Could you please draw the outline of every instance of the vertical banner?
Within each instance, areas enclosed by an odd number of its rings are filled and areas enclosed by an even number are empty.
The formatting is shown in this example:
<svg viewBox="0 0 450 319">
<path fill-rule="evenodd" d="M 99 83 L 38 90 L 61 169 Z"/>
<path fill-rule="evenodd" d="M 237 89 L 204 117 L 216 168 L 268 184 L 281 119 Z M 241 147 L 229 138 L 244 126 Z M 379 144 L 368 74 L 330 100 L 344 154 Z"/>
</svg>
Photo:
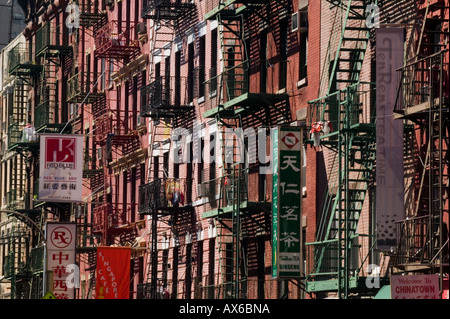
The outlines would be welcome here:
<svg viewBox="0 0 450 319">
<path fill-rule="evenodd" d="M 277 242 L 278 234 L 278 160 L 279 156 L 278 137 L 278 128 L 272 129 L 272 134 L 273 148 L 272 153 L 273 157 L 272 162 L 273 169 L 272 182 L 272 248 L 272 277 L 277 279 L 278 273 L 278 262 L 277 264 L 278 256 L 278 240 Z"/>
<path fill-rule="evenodd" d="M 277 233 L 276 244 L 272 245 L 276 255 L 277 277 L 282 278 L 301 277 L 301 253 L 302 245 L 301 210 L 302 189 L 301 176 L 301 168 L 302 132 L 300 127 L 279 127 L 278 132 L 278 153 L 274 152 L 274 156 L 278 155 L 278 159 L 276 164 L 277 170 L 277 174 L 274 168 L 274 172 L 277 176 L 277 200 L 273 207 L 276 208 L 276 229 Z"/>
<path fill-rule="evenodd" d="M 75 295 L 75 285 L 69 284 L 73 281 L 69 276 L 74 276 L 78 275 L 78 271 L 74 273 L 69 271 L 76 263 L 76 223 L 54 223 L 48 222 L 46 225 L 46 274 L 47 282 L 53 286 L 47 288 L 47 290 L 51 290 L 57 299 L 74 299 Z M 48 278 L 53 278 L 52 280 L 48 280 Z"/>
<path fill-rule="evenodd" d="M 393 119 L 393 111 L 397 95 L 398 82 L 396 69 L 403 67 L 404 29 L 398 28 L 377 28 L 376 33 L 376 91 L 376 113 L 377 117 L 376 126 L 376 200 L 377 234 L 377 249 L 387 250 L 397 245 L 395 230 L 395 222 L 405 218 L 404 201 L 403 148 L 403 121 Z"/>
<path fill-rule="evenodd" d="M 131 251 L 130 247 L 97 247 L 97 264 L 96 287 L 96 299 L 129 299 L 130 283 L 130 261 Z"/>
<path fill-rule="evenodd" d="M 51 202 L 82 202 L 82 185 L 83 153 L 83 135 L 53 134 L 41 134 L 40 139 L 40 151 L 41 157 L 40 161 L 39 182 L 39 199 Z"/>
</svg>

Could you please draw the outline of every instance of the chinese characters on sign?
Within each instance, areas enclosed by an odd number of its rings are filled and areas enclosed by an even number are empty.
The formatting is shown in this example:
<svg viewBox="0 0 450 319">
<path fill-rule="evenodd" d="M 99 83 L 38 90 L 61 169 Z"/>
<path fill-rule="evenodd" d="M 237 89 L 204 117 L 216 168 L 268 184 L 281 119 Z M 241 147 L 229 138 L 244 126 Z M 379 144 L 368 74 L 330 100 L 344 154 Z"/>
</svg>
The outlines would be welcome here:
<svg viewBox="0 0 450 319">
<path fill-rule="evenodd" d="M 297 127 L 279 127 L 277 134 L 278 139 L 274 139 L 275 150 L 274 148 L 273 209 L 273 245 L 274 249 L 273 262 L 273 277 L 297 277 L 301 276 L 301 239 L 302 234 L 301 229 L 301 169 L 302 165 L 301 160 L 302 138 L 301 129 Z"/>
<path fill-rule="evenodd" d="M 39 199 L 52 202 L 81 202 L 82 198 L 82 163 L 83 137 L 80 135 L 54 134 L 42 134 L 40 144 L 40 154 L 44 154 L 40 160 L 39 195 Z"/>
<path fill-rule="evenodd" d="M 67 277 L 72 274 L 67 269 L 69 265 L 75 264 L 76 232 L 76 224 L 72 223 L 47 223 L 46 228 L 47 246 L 46 259 L 47 261 L 46 274 L 53 273 L 53 278 L 51 290 L 53 291 L 53 295 L 58 299 L 74 299 L 74 288 L 67 287 Z"/>
</svg>

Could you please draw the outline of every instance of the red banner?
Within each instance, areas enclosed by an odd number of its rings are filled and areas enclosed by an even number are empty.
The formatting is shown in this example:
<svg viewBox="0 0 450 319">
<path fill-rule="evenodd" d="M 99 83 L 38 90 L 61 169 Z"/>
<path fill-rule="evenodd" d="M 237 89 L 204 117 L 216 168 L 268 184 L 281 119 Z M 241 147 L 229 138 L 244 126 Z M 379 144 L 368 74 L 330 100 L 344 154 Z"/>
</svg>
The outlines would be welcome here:
<svg viewBox="0 0 450 319">
<path fill-rule="evenodd" d="M 97 266 L 96 289 L 96 299 L 129 299 L 130 283 L 130 259 L 131 251 L 129 247 L 97 247 Z"/>
</svg>

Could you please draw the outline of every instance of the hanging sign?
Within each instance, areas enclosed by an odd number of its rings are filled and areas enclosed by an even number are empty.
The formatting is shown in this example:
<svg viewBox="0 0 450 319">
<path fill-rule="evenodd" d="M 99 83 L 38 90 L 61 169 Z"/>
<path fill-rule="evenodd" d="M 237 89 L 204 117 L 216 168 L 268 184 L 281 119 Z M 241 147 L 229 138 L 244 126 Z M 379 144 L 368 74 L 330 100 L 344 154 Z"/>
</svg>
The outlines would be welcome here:
<svg viewBox="0 0 450 319">
<path fill-rule="evenodd" d="M 97 247 L 97 264 L 96 287 L 96 299 L 129 299 L 130 285 L 130 265 L 131 247 Z"/>
<path fill-rule="evenodd" d="M 47 245 L 46 256 L 46 277 L 49 277 L 51 273 L 53 280 L 49 280 L 51 287 L 48 287 L 56 299 L 74 299 L 75 295 L 75 285 L 71 285 L 72 280 L 69 276 L 74 276 L 75 274 L 69 271 L 69 265 L 73 266 L 76 262 L 76 223 L 56 223 L 48 222 L 46 225 L 46 241 Z"/>
<path fill-rule="evenodd" d="M 83 139 L 83 135 L 53 134 L 40 134 L 40 151 L 41 157 L 40 161 L 39 184 L 39 200 L 51 202 L 82 202 Z"/>
<path fill-rule="evenodd" d="M 376 85 L 377 89 L 376 102 L 377 121 L 376 126 L 376 187 L 377 248 L 381 250 L 389 250 L 397 245 L 395 230 L 395 222 L 405 218 L 404 200 L 403 151 L 403 121 L 394 120 L 392 115 L 397 95 L 397 69 L 403 66 L 404 42 L 404 28 L 377 28 L 376 33 L 377 46 L 376 51 Z"/>
<path fill-rule="evenodd" d="M 392 299 L 440 299 L 439 282 L 439 275 L 392 275 L 391 278 L 391 293 Z"/>
<path fill-rule="evenodd" d="M 274 161 L 274 181 L 276 176 L 276 180 L 273 186 L 274 197 L 277 199 L 273 201 L 274 214 L 273 217 L 275 228 L 274 241 L 273 245 L 274 249 L 274 265 L 273 270 L 278 278 L 289 278 L 301 276 L 301 245 L 302 241 L 301 214 L 302 185 L 301 178 L 301 167 L 302 134 L 300 127 L 278 127 L 277 153 L 274 149 L 274 157 L 278 155 L 278 159 Z"/>
<path fill-rule="evenodd" d="M 277 279 L 278 273 L 278 211 L 278 159 L 279 155 L 278 140 L 278 128 L 272 129 L 273 151 L 272 150 L 273 158 L 273 166 L 272 189 L 272 248 L 272 277 Z"/>
</svg>

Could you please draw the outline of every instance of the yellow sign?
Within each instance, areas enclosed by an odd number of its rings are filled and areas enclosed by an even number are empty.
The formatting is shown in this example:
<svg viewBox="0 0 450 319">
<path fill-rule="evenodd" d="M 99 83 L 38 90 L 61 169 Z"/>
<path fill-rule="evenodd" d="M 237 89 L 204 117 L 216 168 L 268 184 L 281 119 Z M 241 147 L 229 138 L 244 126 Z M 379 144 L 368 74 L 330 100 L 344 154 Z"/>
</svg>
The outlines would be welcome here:
<svg viewBox="0 0 450 319">
<path fill-rule="evenodd" d="M 42 297 L 42 299 L 57 299 L 50 291 L 46 293 L 45 296 Z"/>
</svg>

